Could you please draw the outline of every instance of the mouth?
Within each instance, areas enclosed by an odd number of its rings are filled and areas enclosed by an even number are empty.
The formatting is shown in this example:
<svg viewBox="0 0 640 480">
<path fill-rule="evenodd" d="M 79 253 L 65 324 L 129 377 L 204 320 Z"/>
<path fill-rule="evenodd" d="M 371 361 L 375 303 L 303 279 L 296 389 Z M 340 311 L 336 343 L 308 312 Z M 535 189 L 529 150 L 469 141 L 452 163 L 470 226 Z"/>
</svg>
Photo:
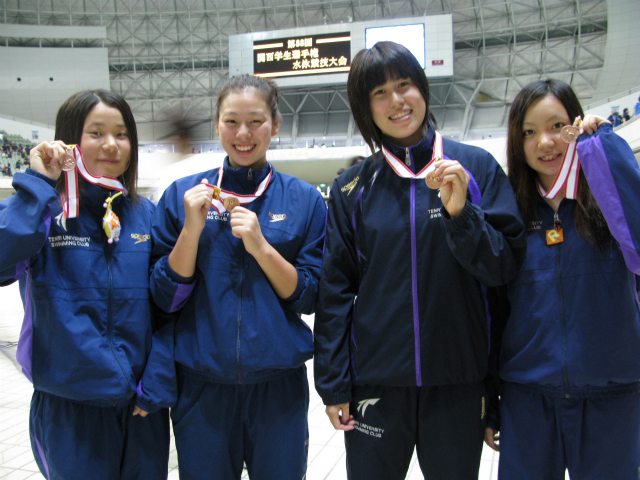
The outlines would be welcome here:
<svg viewBox="0 0 640 480">
<path fill-rule="evenodd" d="M 562 153 L 552 153 L 554 154 L 549 154 L 542 156 L 538 157 L 538 158 L 541 162 L 546 163 L 552 162 L 556 160 L 562 156 Z"/>
<path fill-rule="evenodd" d="M 397 120 L 402 119 L 411 115 L 412 111 L 413 110 L 409 110 L 407 111 L 403 111 L 389 117 L 391 121 L 392 120 Z"/>
<path fill-rule="evenodd" d="M 252 151 L 256 146 L 257 145 L 254 144 L 250 145 L 234 145 L 234 148 L 239 152 L 244 153 Z"/>
</svg>

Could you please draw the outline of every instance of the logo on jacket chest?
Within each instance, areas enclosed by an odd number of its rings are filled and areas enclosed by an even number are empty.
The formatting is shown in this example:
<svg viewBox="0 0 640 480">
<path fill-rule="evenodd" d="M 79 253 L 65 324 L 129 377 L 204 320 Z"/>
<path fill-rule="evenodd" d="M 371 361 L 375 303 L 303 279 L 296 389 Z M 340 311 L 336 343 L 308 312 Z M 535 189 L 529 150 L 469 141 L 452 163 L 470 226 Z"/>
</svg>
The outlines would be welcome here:
<svg viewBox="0 0 640 480">
<path fill-rule="evenodd" d="M 47 237 L 51 245 L 51 248 L 70 247 L 90 247 L 90 237 L 82 237 L 74 235 L 60 235 L 56 236 Z"/>
<path fill-rule="evenodd" d="M 287 220 L 287 215 L 285 214 L 274 214 L 270 212 L 268 214 L 270 218 L 270 222 L 276 222 L 280 221 Z"/>
<path fill-rule="evenodd" d="M 207 214 L 207 220 L 214 220 L 218 221 L 227 222 L 229 221 L 229 212 L 227 211 L 220 213 L 213 209 L 210 209 Z"/>
</svg>

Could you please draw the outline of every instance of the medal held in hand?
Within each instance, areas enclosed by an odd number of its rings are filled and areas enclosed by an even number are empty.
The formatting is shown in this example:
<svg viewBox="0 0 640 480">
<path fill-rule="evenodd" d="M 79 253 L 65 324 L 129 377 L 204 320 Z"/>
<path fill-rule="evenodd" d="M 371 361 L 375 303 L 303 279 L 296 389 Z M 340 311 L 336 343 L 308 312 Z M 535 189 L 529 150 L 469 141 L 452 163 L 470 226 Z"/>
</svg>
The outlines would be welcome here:
<svg viewBox="0 0 640 480">
<path fill-rule="evenodd" d="M 565 125 L 561 130 L 561 139 L 566 143 L 572 143 L 576 141 L 579 135 L 579 128 L 575 126 L 571 125 Z"/>
<path fill-rule="evenodd" d="M 78 145 L 67 145 L 64 153 L 61 159 L 61 170 L 66 172 L 67 171 L 71 171 L 75 169 L 76 165 L 76 159 L 73 153 L 73 149 Z"/>
<path fill-rule="evenodd" d="M 237 198 L 229 196 L 225 198 L 223 204 L 226 210 L 230 212 L 237 206 L 241 203 L 239 201 Z"/>
<path fill-rule="evenodd" d="M 425 177 L 425 182 L 427 186 L 431 189 L 439 189 L 442 183 L 443 179 L 432 171 Z M 437 163 L 443 159 L 437 157 L 434 161 L 434 167 L 438 168 L 437 167 Z"/>
<path fill-rule="evenodd" d="M 567 125 L 562 128 L 560 134 L 562 140 L 566 143 L 572 143 L 576 141 L 580 133 L 580 128 L 582 124 L 582 119 L 578 116 L 578 126 L 571 125 Z"/>
</svg>

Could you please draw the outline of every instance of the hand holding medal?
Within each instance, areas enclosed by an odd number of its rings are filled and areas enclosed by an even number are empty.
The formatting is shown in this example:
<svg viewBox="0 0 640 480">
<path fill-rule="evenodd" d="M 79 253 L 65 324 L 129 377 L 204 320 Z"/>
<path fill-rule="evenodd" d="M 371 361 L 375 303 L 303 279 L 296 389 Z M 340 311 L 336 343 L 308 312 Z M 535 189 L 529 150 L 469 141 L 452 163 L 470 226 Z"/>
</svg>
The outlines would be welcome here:
<svg viewBox="0 0 640 480">
<path fill-rule="evenodd" d="M 71 148 L 59 140 L 51 142 L 43 142 L 30 150 L 30 167 L 39 173 L 53 180 L 57 180 L 63 170 L 62 166 L 68 148 Z"/>
<path fill-rule="evenodd" d="M 562 141 L 569 144 L 575 142 L 582 131 L 582 119 L 578 116 L 574 121 L 574 125 L 565 125 L 561 130 L 560 134 Z"/>
</svg>

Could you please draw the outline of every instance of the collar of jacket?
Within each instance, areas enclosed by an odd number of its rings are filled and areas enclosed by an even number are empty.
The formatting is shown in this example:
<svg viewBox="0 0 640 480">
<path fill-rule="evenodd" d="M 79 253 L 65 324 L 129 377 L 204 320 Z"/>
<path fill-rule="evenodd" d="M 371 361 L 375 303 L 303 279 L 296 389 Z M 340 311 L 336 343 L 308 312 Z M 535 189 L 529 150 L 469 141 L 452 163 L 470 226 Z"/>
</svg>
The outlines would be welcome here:
<svg viewBox="0 0 640 480">
<path fill-rule="evenodd" d="M 221 188 L 225 190 L 240 194 L 253 194 L 260 183 L 269 173 L 269 165 L 268 161 L 261 170 L 251 169 L 251 178 L 249 178 L 249 168 L 243 167 L 236 169 L 230 166 L 228 155 L 224 160 L 223 167 L 224 171 Z"/>
<path fill-rule="evenodd" d="M 411 163 L 409 166 L 414 173 L 418 172 L 428 164 L 431 159 L 431 154 L 434 137 L 434 129 L 429 129 L 426 134 L 417 144 L 409 147 Z M 383 136 L 383 146 L 402 161 L 405 163 L 407 147 L 398 146 L 392 142 L 385 136 Z"/>
<path fill-rule="evenodd" d="M 94 215 L 104 216 L 105 210 L 104 204 L 106 199 L 111 195 L 115 195 L 117 191 L 108 189 L 97 185 L 92 184 L 81 179 L 80 192 L 80 204 L 81 208 L 85 208 Z M 124 194 L 115 198 L 112 202 L 112 208 L 118 216 L 118 208 L 124 200 Z"/>
</svg>

